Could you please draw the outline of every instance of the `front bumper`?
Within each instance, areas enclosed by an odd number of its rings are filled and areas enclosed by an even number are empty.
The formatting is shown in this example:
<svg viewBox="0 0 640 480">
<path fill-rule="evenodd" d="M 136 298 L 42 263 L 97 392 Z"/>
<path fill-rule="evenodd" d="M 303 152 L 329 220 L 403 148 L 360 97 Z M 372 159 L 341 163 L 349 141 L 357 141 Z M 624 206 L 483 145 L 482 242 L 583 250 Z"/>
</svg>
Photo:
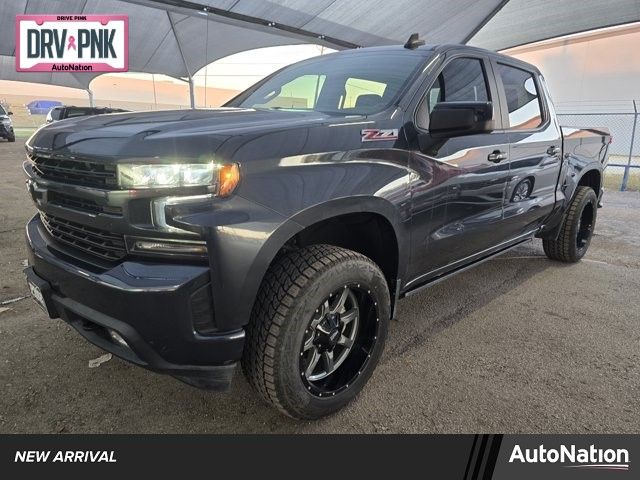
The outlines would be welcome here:
<svg viewBox="0 0 640 480">
<path fill-rule="evenodd" d="M 29 281 L 40 287 L 47 303 L 52 317 L 60 317 L 92 343 L 128 361 L 151 370 L 172 375 L 194 386 L 212 389 L 223 389 L 228 386 L 242 352 L 244 341 L 244 331 L 219 332 L 203 335 L 196 332 L 193 322 L 194 307 L 192 302 L 194 294 L 210 284 L 209 266 L 132 261 L 124 261 L 108 269 L 100 269 L 78 262 L 51 240 L 37 216 L 28 223 L 26 230 L 30 266 L 25 272 Z M 126 341 L 126 347 L 113 340 L 110 331 L 114 331 Z"/>
</svg>

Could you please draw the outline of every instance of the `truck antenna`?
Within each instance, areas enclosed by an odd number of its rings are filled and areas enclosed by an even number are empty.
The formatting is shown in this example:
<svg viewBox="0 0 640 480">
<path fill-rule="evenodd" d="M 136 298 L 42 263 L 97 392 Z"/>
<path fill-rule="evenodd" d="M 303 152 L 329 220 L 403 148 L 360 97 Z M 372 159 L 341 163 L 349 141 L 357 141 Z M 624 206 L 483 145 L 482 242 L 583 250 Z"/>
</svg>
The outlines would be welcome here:
<svg viewBox="0 0 640 480">
<path fill-rule="evenodd" d="M 411 50 L 415 49 L 420 46 L 425 45 L 425 41 L 419 39 L 419 35 L 418 33 L 415 33 L 411 34 L 408 40 L 404 45 L 405 46 L 403 47 Z"/>
</svg>

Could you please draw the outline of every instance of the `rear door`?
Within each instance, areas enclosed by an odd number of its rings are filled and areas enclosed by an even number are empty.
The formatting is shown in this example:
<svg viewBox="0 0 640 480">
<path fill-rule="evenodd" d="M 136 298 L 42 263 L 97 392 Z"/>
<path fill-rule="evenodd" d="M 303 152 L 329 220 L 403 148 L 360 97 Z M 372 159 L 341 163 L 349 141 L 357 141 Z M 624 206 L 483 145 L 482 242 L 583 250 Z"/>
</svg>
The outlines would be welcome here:
<svg viewBox="0 0 640 480">
<path fill-rule="evenodd" d="M 556 186 L 561 166 L 562 144 L 561 132 L 550 102 L 543 87 L 543 80 L 539 73 L 518 62 L 511 62 L 507 59 L 494 59 L 493 65 L 503 108 L 503 122 L 508 132 L 510 165 L 509 178 L 506 191 L 504 209 L 505 233 L 510 237 L 530 232 L 538 228 L 554 207 Z"/>
</svg>

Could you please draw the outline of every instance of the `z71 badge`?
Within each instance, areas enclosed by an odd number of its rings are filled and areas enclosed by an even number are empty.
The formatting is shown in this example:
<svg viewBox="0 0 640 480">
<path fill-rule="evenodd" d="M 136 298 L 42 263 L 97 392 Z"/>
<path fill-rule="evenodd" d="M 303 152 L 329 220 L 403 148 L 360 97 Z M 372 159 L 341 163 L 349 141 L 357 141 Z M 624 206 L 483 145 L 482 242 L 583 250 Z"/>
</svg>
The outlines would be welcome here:
<svg viewBox="0 0 640 480">
<path fill-rule="evenodd" d="M 378 141 L 395 140 L 398 138 L 398 129 L 361 129 L 362 142 Z"/>
</svg>

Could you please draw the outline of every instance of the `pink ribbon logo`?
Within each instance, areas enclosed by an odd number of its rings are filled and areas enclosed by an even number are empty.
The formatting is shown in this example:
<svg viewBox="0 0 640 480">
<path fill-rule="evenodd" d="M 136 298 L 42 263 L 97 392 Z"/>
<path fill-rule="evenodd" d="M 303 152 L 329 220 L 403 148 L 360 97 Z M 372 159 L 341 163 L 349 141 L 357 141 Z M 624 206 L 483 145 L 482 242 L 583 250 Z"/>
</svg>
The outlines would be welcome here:
<svg viewBox="0 0 640 480">
<path fill-rule="evenodd" d="M 77 49 L 75 43 L 75 37 L 70 35 L 67 48 L 67 50 L 73 49 L 72 48 L 77 51 Z"/>
</svg>

